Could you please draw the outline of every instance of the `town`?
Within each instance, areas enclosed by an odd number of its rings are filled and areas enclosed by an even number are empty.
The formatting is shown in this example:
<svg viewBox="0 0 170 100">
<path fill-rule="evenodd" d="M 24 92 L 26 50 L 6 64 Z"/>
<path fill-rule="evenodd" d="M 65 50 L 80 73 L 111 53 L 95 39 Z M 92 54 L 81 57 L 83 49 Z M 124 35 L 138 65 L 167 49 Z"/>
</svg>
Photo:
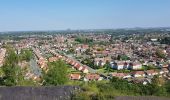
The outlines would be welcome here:
<svg viewBox="0 0 170 100">
<path fill-rule="evenodd" d="M 0 84 L 0 100 L 170 100 L 170 18 L 170 0 L 2 0 L 0 3 Z"/>
<path fill-rule="evenodd" d="M 54 62 L 58 60 L 64 61 L 68 66 L 69 71 L 68 72 L 68 79 L 76 81 L 95 81 L 108 80 L 113 77 L 117 77 L 128 81 L 134 83 L 139 83 L 144 84 L 151 83 L 153 76 L 157 75 L 168 80 L 170 79 L 169 69 L 170 65 L 170 48 L 169 44 L 162 44 L 161 41 L 165 38 L 170 37 L 170 35 L 168 32 L 164 32 L 164 34 L 152 33 L 151 34 L 131 33 L 128 36 L 124 35 L 115 36 L 111 34 L 98 33 L 94 32 L 86 32 L 86 34 L 80 32 L 78 33 L 74 33 L 58 34 L 48 34 L 46 35 L 42 34 L 34 35 L 24 34 L 17 36 L 18 40 L 1 40 L 0 59 L 0 66 L 2 66 L 5 58 L 6 52 L 6 48 L 2 48 L 6 44 L 11 44 L 15 49 L 16 54 L 20 54 L 22 50 L 27 49 L 33 52 L 33 58 L 29 61 L 23 61 L 18 64 L 22 67 L 29 66 L 29 70 L 25 74 L 25 78 L 30 78 L 36 81 L 41 81 L 41 74 L 42 70 L 48 72 L 48 62 Z"/>
<path fill-rule="evenodd" d="M 0 78 L 1 76 L 0 84 L 3 86 L 57 86 L 61 85 L 72 86 L 76 86 L 76 91 L 80 91 L 83 90 L 83 92 L 79 93 L 71 98 L 77 99 L 89 97 L 96 97 L 100 98 L 103 94 L 106 98 L 109 92 L 109 98 L 113 98 L 118 95 L 146 95 L 167 96 L 168 92 L 170 76 L 170 33 L 169 28 L 155 28 L 147 29 L 143 29 L 131 29 L 101 30 L 75 30 L 53 31 L 9 32 L 1 32 L 0 43 Z M 62 98 L 67 98 L 67 93 L 66 96 L 62 96 Z M 98 95 L 98 93 L 102 93 L 102 95 Z M 89 94 L 86 96 L 83 94 Z M 130 92 L 128 92 L 130 88 Z"/>
</svg>

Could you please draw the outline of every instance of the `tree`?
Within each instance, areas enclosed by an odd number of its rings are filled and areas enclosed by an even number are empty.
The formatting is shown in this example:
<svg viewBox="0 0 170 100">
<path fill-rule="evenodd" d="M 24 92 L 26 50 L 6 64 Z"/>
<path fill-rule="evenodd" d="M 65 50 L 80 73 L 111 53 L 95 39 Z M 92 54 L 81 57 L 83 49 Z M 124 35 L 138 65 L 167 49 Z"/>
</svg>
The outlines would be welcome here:
<svg viewBox="0 0 170 100">
<path fill-rule="evenodd" d="M 117 57 L 117 60 L 120 60 L 121 58 L 121 56 L 119 54 Z"/>
<path fill-rule="evenodd" d="M 170 37 L 166 37 L 161 40 L 160 41 L 161 44 L 170 44 Z"/>
<path fill-rule="evenodd" d="M 125 55 L 122 55 L 121 58 L 121 60 L 129 60 L 129 57 Z"/>
<path fill-rule="evenodd" d="M 107 73 L 109 73 L 111 68 L 109 61 L 107 60 L 105 65 L 103 66 L 107 71 Z"/>
<path fill-rule="evenodd" d="M 67 73 L 67 67 L 65 63 L 63 61 L 59 60 L 60 61 L 48 63 L 49 71 L 48 69 L 47 73 L 43 73 L 44 83 L 43 84 L 48 86 L 53 85 L 53 86 L 62 85 L 67 82 L 68 78 Z"/>
<path fill-rule="evenodd" d="M 17 79 L 16 74 L 17 70 L 16 72 L 17 68 L 14 66 L 8 65 L 4 65 L 3 68 L 3 70 L 5 74 L 4 81 L 4 85 L 9 86 L 15 86 L 17 84 L 16 77 Z"/>
<path fill-rule="evenodd" d="M 31 59 L 33 55 L 31 50 L 27 49 L 22 49 L 21 52 L 21 56 L 20 54 L 21 60 L 31 61 L 29 60 Z"/>
<path fill-rule="evenodd" d="M 93 43 L 93 39 L 91 39 L 84 37 L 78 37 L 74 40 L 80 43 L 88 44 Z"/>
<path fill-rule="evenodd" d="M 168 94 L 169 97 L 170 95 L 170 81 L 166 82 L 165 86 L 167 94 Z"/>
<path fill-rule="evenodd" d="M 4 78 L 4 85 L 9 86 L 13 86 L 17 84 L 17 73 L 19 69 L 17 65 L 18 63 L 18 57 L 13 49 L 9 47 L 8 49 L 7 47 L 7 56 L 5 60 L 5 63 L 2 67 L 5 75 Z"/>
<path fill-rule="evenodd" d="M 91 55 L 91 51 L 89 47 L 85 52 L 86 55 Z"/>
<path fill-rule="evenodd" d="M 15 53 L 15 49 L 14 51 L 11 47 L 8 47 L 7 50 L 7 55 L 5 59 L 5 63 L 2 67 L 2 69 L 4 76 L 3 74 L 3 79 L 0 80 L 2 85 L 9 86 L 17 86 L 15 85 L 22 86 L 29 85 L 29 86 L 33 85 L 33 83 L 32 85 L 33 81 L 24 79 L 24 69 L 23 71 L 19 65 L 18 67 L 18 58 L 19 58 L 17 54 Z"/>
</svg>

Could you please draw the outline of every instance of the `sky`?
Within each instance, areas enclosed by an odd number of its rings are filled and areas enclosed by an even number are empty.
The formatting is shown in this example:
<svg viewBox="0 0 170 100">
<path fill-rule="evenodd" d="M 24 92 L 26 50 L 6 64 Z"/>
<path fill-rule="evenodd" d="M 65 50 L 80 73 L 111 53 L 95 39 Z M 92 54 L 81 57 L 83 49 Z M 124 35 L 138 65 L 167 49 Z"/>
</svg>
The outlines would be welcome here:
<svg viewBox="0 0 170 100">
<path fill-rule="evenodd" d="M 44 30 L 54 30 L 77 29 L 109 29 L 122 28 L 145 27 L 170 27 L 170 0 L 0 0 L 0 31 L 21 31 Z"/>
</svg>

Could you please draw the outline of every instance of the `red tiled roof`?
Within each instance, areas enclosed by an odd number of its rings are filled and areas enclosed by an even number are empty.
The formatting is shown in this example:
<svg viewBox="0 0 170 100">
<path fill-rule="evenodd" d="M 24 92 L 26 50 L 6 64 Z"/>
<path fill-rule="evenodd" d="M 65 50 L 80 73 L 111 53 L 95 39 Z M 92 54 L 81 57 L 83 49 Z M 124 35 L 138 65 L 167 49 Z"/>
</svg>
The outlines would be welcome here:
<svg viewBox="0 0 170 100">
<path fill-rule="evenodd" d="M 154 70 L 147 70 L 146 72 L 149 74 L 158 73 Z"/>
<path fill-rule="evenodd" d="M 57 61 L 59 59 L 56 57 L 50 57 L 49 60 L 49 62 Z"/>
<path fill-rule="evenodd" d="M 137 74 L 141 75 L 145 74 L 144 71 L 135 71 L 131 73 L 133 74 Z"/>
<path fill-rule="evenodd" d="M 79 74 L 70 74 L 69 78 L 70 76 L 70 79 L 77 80 L 81 78 L 81 75 Z"/>
<path fill-rule="evenodd" d="M 100 77 L 100 75 L 96 74 L 94 74 L 90 73 L 92 74 L 88 74 L 84 77 L 87 79 L 92 80 L 98 80 Z"/>
</svg>

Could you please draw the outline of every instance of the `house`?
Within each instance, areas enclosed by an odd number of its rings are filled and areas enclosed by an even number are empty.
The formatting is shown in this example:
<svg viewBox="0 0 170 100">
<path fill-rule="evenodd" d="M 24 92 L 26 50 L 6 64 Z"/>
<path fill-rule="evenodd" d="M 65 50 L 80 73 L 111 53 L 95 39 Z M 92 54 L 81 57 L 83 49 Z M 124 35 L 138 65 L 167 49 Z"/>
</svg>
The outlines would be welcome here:
<svg viewBox="0 0 170 100">
<path fill-rule="evenodd" d="M 98 66 L 103 66 L 106 62 L 105 63 L 104 58 L 95 58 L 94 60 L 94 64 Z"/>
<path fill-rule="evenodd" d="M 81 77 L 81 75 L 77 73 L 73 74 L 70 74 L 69 77 L 70 80 L 79 80 Z"/>
<path fill-rule="evenodd" d="M 89 45 L 86 45 L 84 44 L 80 47 L 84 50 L 81 51 L 84 51 L 88 49 L 89 47 Z"/>
<path fill-rule="evenodd" d="M 140 69 L 142 69 L 142 64 L 138 62 L 132 62 L 134 63 L 129 63 L 129 64 L 128 68 L 131 69 L 135 70 Z"/>
<path fill-rule="evenodd" d="M 60 55 L 57 57 L 61 58 L 64 57 Z"/>
<path fill-rule="evenodd" d="M 67 63 L 69 59 L 67 58 L 65 60 Z"/>
<path fill-rule="evenodd" d="M 170 71 L 166 68 L 162 68 L 160 72 L 158 73 L 161 74 L 168 73 Z"/>
<path fill-rule="evenodd" d="M 132 76 L 126 73 L 121 73 L 113 72 L 115 73 L 111 73 L 112 78 L 113 77 L 124 78 L 130 78 Z"/>
<path fill-rule="evenodd" d="M 6 52 L 6 49 L 2 48 L 0 50 L 0 67 L 3 65 Z"/>
<path fill-rule="evenodd" d="M 128 67 L 128 63 L 123 61 L 118 61 L 120 62 L 111 63 L 111 67 L 114 69 L 120 70 L 123 69 L 127 69 Z"/>
<path fill-rule="evenodd" d="M 71 66 L 74 61 L 73 60 L 69 60 L 68 62 Z"/>
<path fill-rule="evenodd" d="M 165 64 L 161 67 L 164 68 L 168 68 L 168 64 Z"/>
<path fill-rule="evenodd" d="M 134 71 L 130 74 L 132 74 L 132 76 L 137 77 L 145 77 L 145 72 L 143 71 Z"/>
<path fill-rule="evenodd" d="M 37 63 L 40 65 L 40 68 L 44 68 L 47 67 L 47 60 L 43 58 L 42 58 L 40 59 L 39 59 Z"/>
<path fill-rule="evenodd" d="M 74 62 L 73 60 L 70 64 L 73 66 L 76 64 L 75 60 Z"/>
<path fill-rule="evenodd" d="M 138 62 L 133 62 L 133 63 L 129 61 L 117 61 L 119 62 L 111 63 L 111 67 L 114 69 L 120 70 L 123 69 L 129 69 L 134 70 L 141 69 L 142 68 L 142 64 Z"/>
<path fill-rule="evenodd" d="M 103 79 L 104 78 L 100 77 L 100 75 L 93 73 L 89 73 L 91 74 L 86 74 L 86 75 L 84 79 L 84 81 L 99 81 Z"/>
<path fill-rule="evenodd" d="M 149 83 L 151 83 L 151 79 L 141 78 L 136 78 L 131 81 L 134 83 L 143 83 L 141 84 L 145 85 Z"/>
<path fill-rule="evenodd" d="M 47 60 L 49 60 L 49 62 L 53 62 L 58 60 L 58 58 L 56 57 L 51 57 Z"/>
<path fill-rule="evenodd" d="M 80 70 L 84 73 L 88 73 L 89 71 L 86 66 L 82 66 L 84 67 Z"/>
<path fill-rule="evenodd" d="M 88 45 L 79 45 L 75 48 L 77 54 L 78 53 L 82 53 L 86 51 L 89 47 Z"/>
<path fill-rule="evenodd" d="M 79 63 L 76 63 L 74 66 L 75 69 L 79 70 L 79 71 L 83 69 L 83 65 L 82 67 Z"/>
<path fill-rule="evenodd" d="M 72 60 L 70 59 L 66 62 L 69 64 L 71 64 Z"/>
<path fill-rule="evenodd" d="M 158 72 L 154 70 L 147 70 L 146 72 L 148 76 L 151 76 L 158 75 Z"/>
<path fill-rule="evenodd" d="M 111 57 L 104 57 L 102 58 L 95 58 L 94 60 L 94 64 L 98 66 L 103 66 L 108 62 L 106 61 L 110 62 L 111 61 Z"/>
</svg>

